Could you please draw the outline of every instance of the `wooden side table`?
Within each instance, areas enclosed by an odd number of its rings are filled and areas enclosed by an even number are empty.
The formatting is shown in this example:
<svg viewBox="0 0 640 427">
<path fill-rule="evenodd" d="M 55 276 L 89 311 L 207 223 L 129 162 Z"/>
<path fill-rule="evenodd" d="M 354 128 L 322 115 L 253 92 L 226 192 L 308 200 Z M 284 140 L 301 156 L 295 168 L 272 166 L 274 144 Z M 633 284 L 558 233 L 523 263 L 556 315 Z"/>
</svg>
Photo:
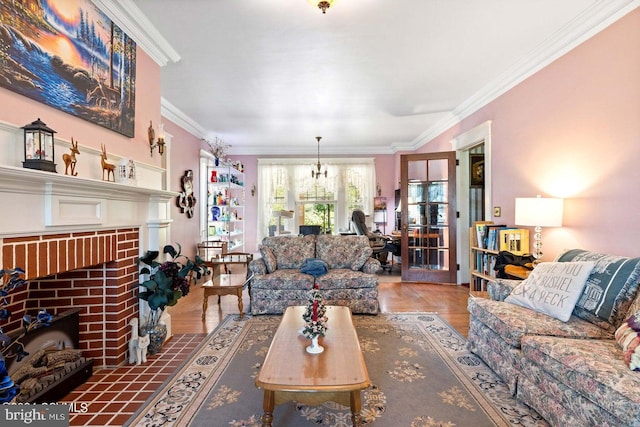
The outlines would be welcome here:
<svg viewBox="0 0 640 427">
<path fill-rule="evenodd" d="M 214 257 L 228 252 L 228 242 L 224 241 L 205 241 L 197 244 L 197 253 L 200 258 L 206 261 Z"/>
<path fill-rule="evenodd" d="M 241 320 L 244 315 L 243 308 L 242 293 L 244 289 L 249 283 L 253 275 L 235 274 L 219 274 L 214 276 L 212 281 L 202 285 L 204 292 L 202 311 L 202 318 L 204 320 L 208 306 L 208 298 L 213 295 L 218 295 L 218 304 L 220 304 L 222 295 L 236 295 L 238 300 L 238 307 Z"/>
<path fill-rule="evenodd" d="M 214 278 L 218 275 L 222 274 L 222 267 L 224 267 L 224 273 L 229 274 L 229 265 L 244 265 L 248 272 L 248 264 L 253 260 L 253 254 L 249 253 L 241 253 L 235 252 L 233 253 L 228 253 L 218 254 L 212 257 L 209 261 L 204 262 L 211 269 Z"/>
</svg>

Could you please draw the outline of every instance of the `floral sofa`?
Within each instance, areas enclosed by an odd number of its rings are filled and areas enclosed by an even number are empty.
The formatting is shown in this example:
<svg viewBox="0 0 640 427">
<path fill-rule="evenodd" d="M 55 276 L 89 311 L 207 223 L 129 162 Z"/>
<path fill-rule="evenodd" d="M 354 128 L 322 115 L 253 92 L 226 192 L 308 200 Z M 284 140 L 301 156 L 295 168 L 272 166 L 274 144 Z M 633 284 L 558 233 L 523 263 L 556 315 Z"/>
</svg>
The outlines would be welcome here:
<svg viewBox="0 0 640 427">
<path fill-rule="evenodd" d="M 595 261 L 595 266 L 588 277 L 583 292 L 568 321 L 564 322 L 537 311 L 504 301 L 522 282 L 513 280 L 499 279 L 488 284 L 489 299 L 470 297 L 468 303 L 470 315 L 470 328 L 468 336 L 468 348 L 486 362 L 508 386 L 517 399 L 532 407 L 553 426 L 640 426 L 640 372 L 631 370 L 624 346 L 616 338 L 616 331 L 633 314 L 640 310 L 640 297 L 637 292 L 640 272 L 640 259 L 622 258 L 580 250 L 569 250 L 562 254 L 556 261 Z M 604 304 L 612 307 L 607 315 L 593 315 Z M 617 287 L 616 291 L 602 290 L 606 286 Z"/>
<path fill-rule="evenodd" d="M 371 257 L 372 252 L 366 236 L 313 235 L 304 236 L 280 236 L 266 237 L 260 246 L 261 258 L 254 259 L 249 265 L 249 272 L 253 274 L 250 285 L 251 313 L 255 315 L 260 314 L 282 314 L 289 305 L 306 305 L 316 283 L 326 305 L 338 305 L 350 307 L 352 313 L 377 314 L 379 310 L 378 295 L 378 277 L 375 273 L 381 269 L 380 262 Z M 306 261 L 311 259 L 320 260 L 327 268 L 326 273 L 314 276 L 301 271 Z"/>
</svg>

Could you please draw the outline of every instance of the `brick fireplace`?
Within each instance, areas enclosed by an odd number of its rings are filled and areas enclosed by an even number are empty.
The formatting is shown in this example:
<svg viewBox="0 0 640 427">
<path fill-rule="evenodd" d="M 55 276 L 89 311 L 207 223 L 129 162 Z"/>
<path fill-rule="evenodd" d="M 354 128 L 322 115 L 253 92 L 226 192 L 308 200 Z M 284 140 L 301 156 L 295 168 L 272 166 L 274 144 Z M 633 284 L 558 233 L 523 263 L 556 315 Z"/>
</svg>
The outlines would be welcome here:
<svg viewBox="0 0 640 427">
<path fill-rule="evenodd" d="M 29 285 L 10 295 L 11 321 L 1 324 L 5 332 L 19 329 L 23 314 L 35 314 L 39 308 L 45 308 L 54 315 L 71 308 L 80 308 L 80 345 L 85 357 L 95 358 L 95 367 L 114 367 L 125 363 L 130 332 L 129 320 L 140 315 L 137 294 L 138 273 L 137 258 L 148 249 L 158 249 L 169 241 L 169 201 L 175 194 L 165 191 L 67 176 L 0 165 L 0 194 L 6 206 L 24 207 L 14 215 L 0 221 L 0 268 L 22 267 Z"/>
<path fill-rule="evenodd" d="M 138 301 L 135 286 L 138 281 L 136 261 L 138 254 L 139 230 L 131 228 L 98 231 L 4 238 L 2 245 L 3 262 L 5 266 L 23 266 L 29 286 L 12 295 L 11 308 L 12 322 L 4 326 L 7 331 L 18 329 L 23 315 L 37 313 L 38 309 L 44 308 L 51 313 L 59 313 L 71 308 L 81 308 L 80 319 L 80 344 L 84 356 L 95 359 L 98 366 L 117 366 L 124 361 L 130 330 L 128 321 L 138 313 Z"/>
</svg>

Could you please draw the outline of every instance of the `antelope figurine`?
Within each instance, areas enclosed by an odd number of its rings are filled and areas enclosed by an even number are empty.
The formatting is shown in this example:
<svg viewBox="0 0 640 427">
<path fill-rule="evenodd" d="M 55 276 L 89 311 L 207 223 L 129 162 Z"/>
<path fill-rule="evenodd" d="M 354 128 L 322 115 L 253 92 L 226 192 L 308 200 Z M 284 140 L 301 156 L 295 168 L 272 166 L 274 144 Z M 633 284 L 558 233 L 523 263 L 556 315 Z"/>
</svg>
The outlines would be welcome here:
<svg viewBox="0 0 640 427">
<path fill-rule="evenodd" d="M 76 158 L 75 156 L 80 154 L 77 141 L 74 144 L 73 138 L 71 138 L 71 146 L 70 148 L 71 154 L 65 153 L 62 157 L 65 164 L 65 175 L 67 175 L 70 166 L 72 176 L 77 176 L 77 172 L 75 170 L 76 162 Z"/>
<path fill-rule="evenodd" d="M 104 145 L 105 144 L 101 144 L 102 154 L 101 153 L 102 175 L 102 180 L 105 181 L 105 170 L 107 173 L 107 181 L 111 181 L 115 182 L 115 165 L 110 163 L 106 163 L 107 157 L 106 149 Z M 109 179 L 110 175 L 113 179 Z"/>
</svg>

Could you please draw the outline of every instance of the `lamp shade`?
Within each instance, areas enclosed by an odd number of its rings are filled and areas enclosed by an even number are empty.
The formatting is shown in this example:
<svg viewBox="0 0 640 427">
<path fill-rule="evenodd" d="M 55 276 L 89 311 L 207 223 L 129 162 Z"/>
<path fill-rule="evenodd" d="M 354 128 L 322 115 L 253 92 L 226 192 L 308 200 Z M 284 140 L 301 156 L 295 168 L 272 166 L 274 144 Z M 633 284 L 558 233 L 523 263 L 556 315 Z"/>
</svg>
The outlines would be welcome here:
<svg viewBox="0 0 640 427">
<path fill-rule="evenodd" d="M 563 199 L 556 198 L 531 197 L 533 198 L 515 198 L 515 224 L 523 226 L 557 227 L 562 226 L 563 208 Z"/>
</svg>

